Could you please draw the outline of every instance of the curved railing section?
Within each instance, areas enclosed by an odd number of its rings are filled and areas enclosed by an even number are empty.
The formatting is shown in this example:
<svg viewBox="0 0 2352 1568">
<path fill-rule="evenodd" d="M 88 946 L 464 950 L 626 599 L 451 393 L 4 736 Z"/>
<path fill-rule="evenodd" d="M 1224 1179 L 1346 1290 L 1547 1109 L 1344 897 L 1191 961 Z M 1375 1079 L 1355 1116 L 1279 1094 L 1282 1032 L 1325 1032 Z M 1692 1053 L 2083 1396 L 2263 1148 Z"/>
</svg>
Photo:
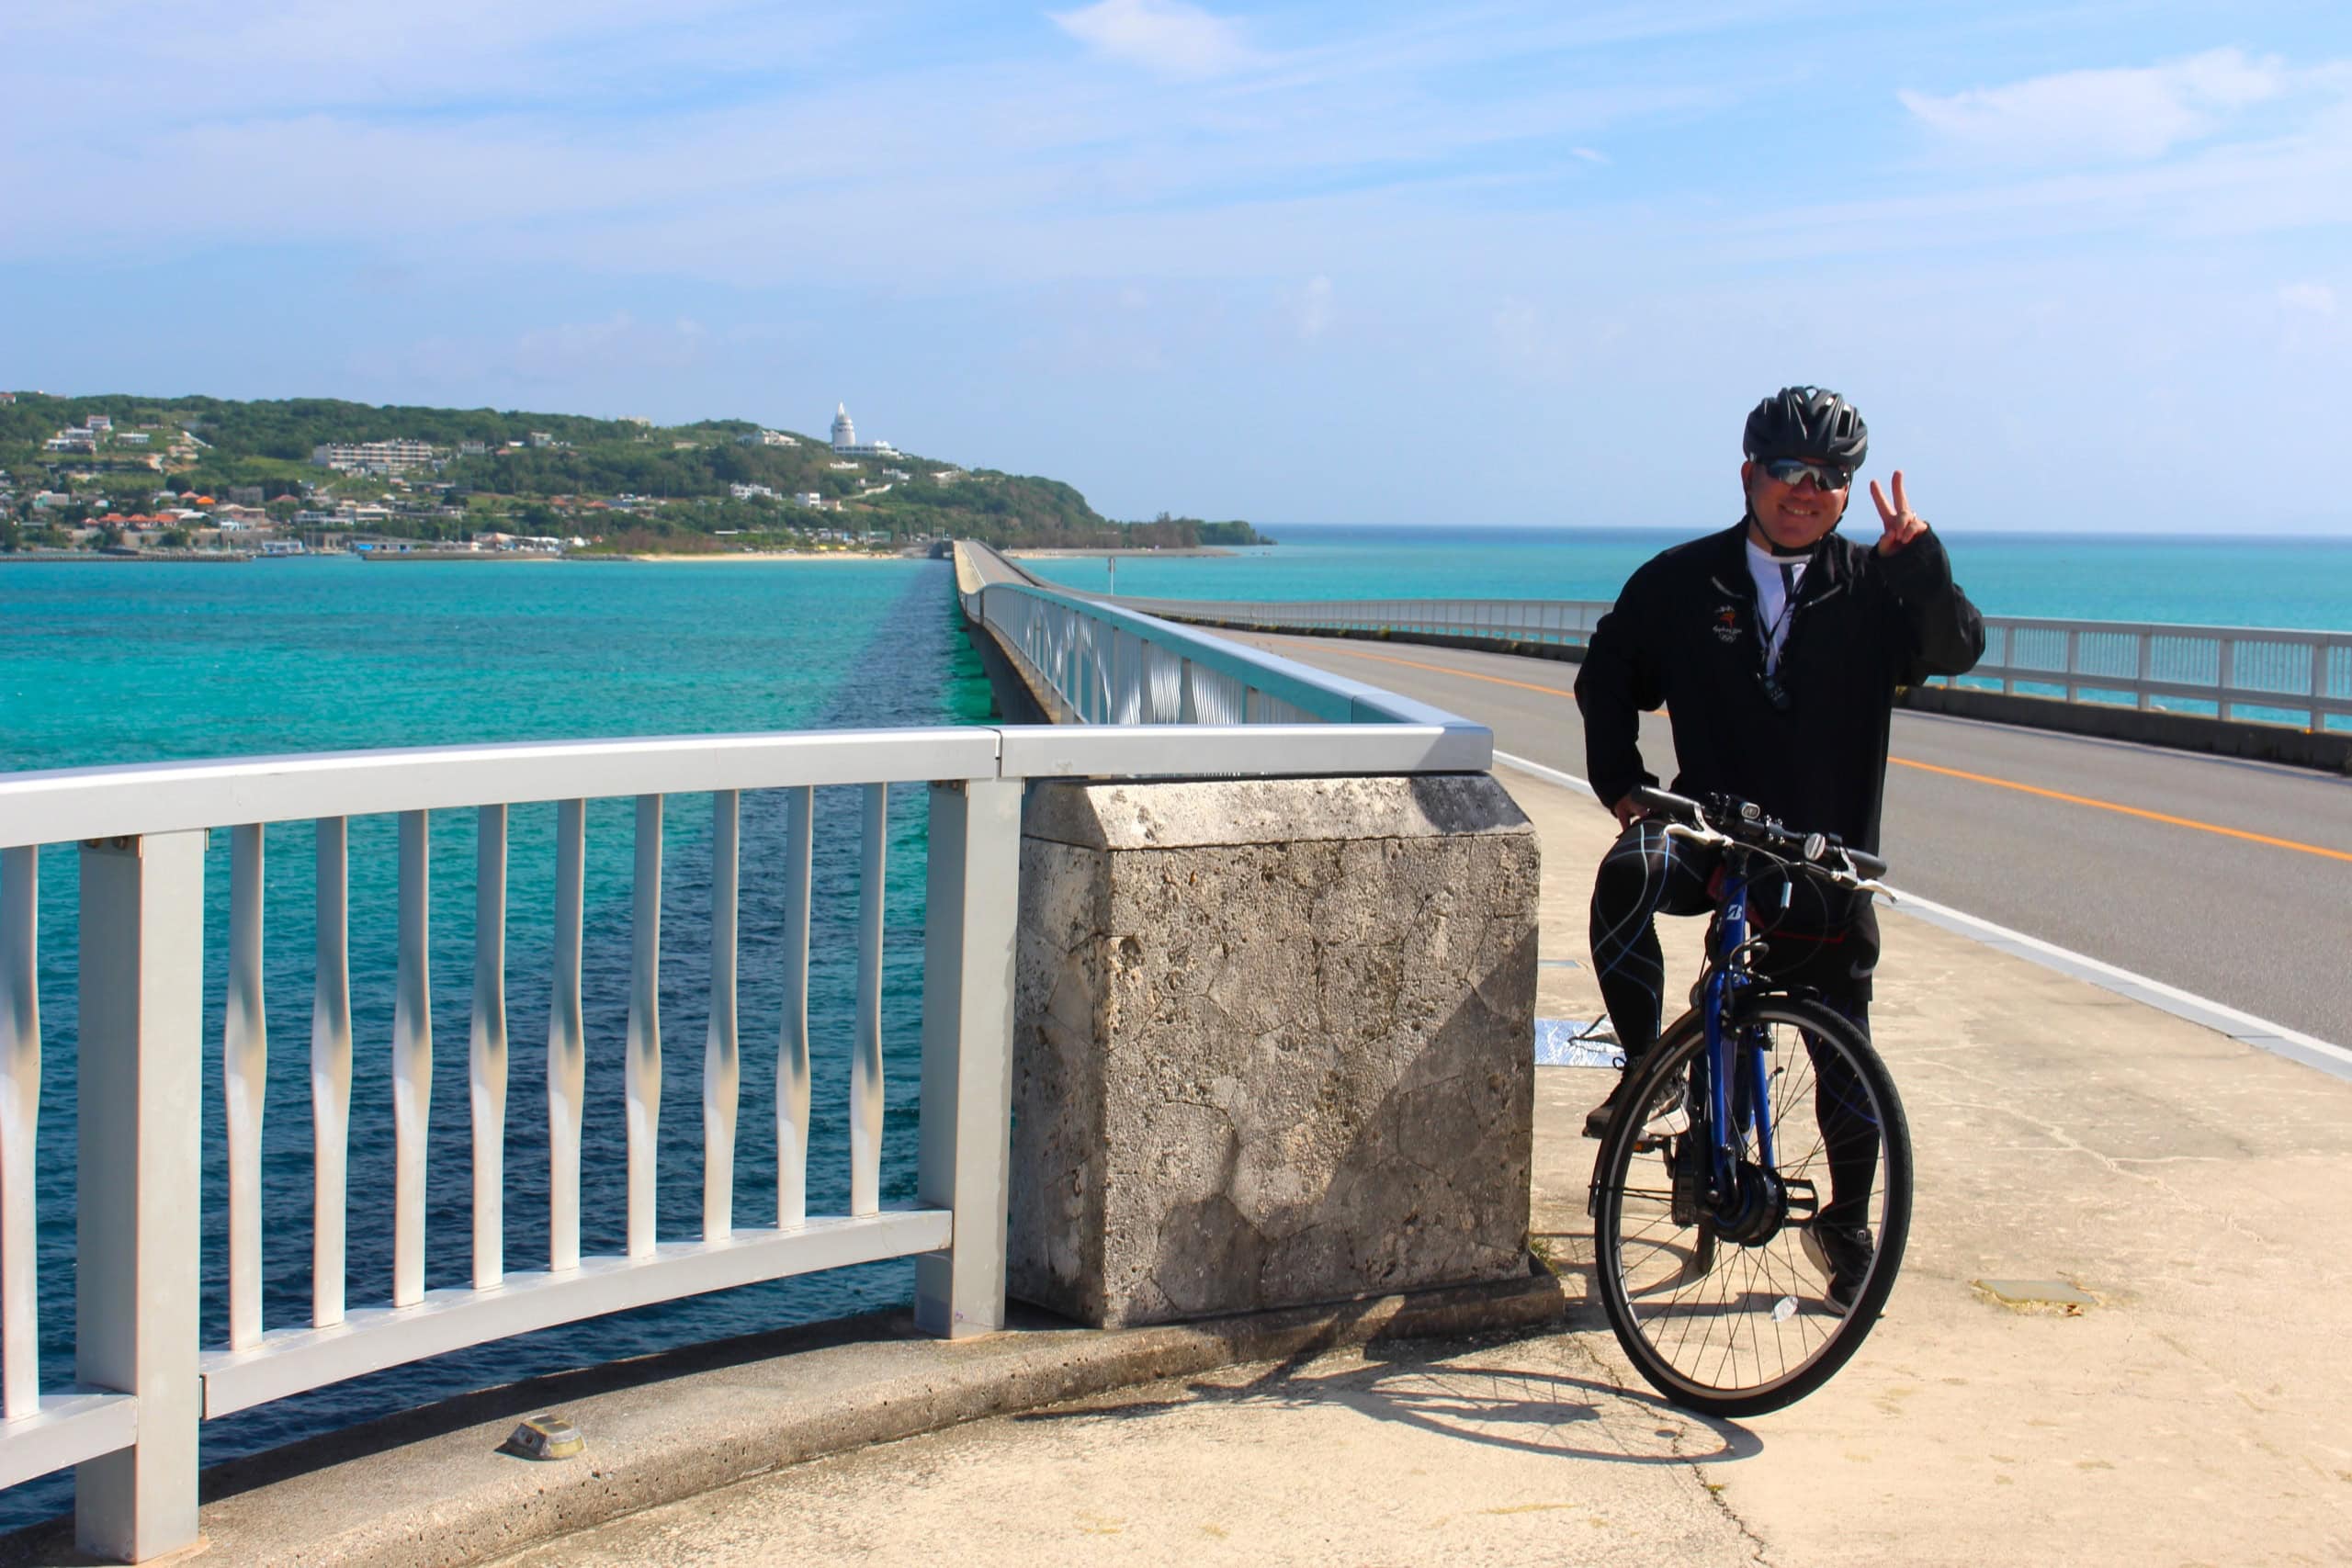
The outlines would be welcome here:
<svg viewBox="0 0 2352 1568">
<path fill-rule="evenodd" d="M 1483 771 L 1492 764 L 1492 733 L 1484 727 L 1411 699 L 1137 611 L 1125 602 L 1113 603 L 1041 586 L 985 547 L 958 546 L 959 559 L 969 559 L 978 586 L 961 594 L 967 616 L 994 632 L 1033 683 L 1044 687 L 1069 718 L 1088 726 L 1262 726 L 1435 727 L 1443 736 L 1424 771 Z M 1317 752 L 1331 745 L 1329 737 L 1316 737 L 1311 744 Z"/>
</svg>

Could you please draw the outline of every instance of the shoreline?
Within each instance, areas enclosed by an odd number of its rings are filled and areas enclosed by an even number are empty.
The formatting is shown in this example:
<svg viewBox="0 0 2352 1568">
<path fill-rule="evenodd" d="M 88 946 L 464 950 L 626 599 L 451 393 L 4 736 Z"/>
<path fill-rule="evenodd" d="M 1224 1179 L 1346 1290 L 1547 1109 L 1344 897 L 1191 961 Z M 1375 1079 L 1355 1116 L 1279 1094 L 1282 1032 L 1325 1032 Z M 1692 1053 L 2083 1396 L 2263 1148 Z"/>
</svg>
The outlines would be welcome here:
<svg viewBox="0 0 2352 1568">
<path fill-rule="evenodd" d="M 664 564 L 689 564 L 701 563 L 739 565 L 797 562 L 881 562 L 931 558 L 892 552 L 786 551 L 643 554 L 605 557 L 577 556 L 563 558 L 577 560 L 598 559 L 622 559 Z"/>
</svg>

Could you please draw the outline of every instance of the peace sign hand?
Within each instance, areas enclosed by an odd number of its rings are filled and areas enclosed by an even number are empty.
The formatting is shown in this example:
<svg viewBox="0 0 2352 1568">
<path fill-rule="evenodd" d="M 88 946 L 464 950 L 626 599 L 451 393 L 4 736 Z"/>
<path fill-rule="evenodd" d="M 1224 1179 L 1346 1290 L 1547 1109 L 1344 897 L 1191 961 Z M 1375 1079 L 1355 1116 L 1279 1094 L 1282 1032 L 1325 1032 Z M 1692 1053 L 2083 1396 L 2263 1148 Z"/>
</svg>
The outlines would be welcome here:
<svg viewBox="0 0 2352 1568">
<path fill-rule="evenodd" d="M 1894 470 L 1892 476 L 1893 501 L 1891 505 L 1875 479 L 1870 484 L 1870 494 L 1882 518 L 1884 532 L 1874 547 L 1880 556 L 1890 556 L 1927 531 L 1928 524 L 1908 506 L 1902 470 Z"/>
</svg>

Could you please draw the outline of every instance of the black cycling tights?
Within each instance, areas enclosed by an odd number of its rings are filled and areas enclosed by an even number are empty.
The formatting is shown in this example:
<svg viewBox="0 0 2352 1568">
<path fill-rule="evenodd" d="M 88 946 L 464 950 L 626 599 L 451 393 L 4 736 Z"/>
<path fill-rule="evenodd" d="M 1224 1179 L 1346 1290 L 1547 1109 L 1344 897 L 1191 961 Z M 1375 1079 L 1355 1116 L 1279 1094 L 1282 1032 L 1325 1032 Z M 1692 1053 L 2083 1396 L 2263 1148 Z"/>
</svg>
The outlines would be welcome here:
<svg viewBox="0 0 2352 1568">
<path fill-rule="evenodd" d="M 1658 913 L 1685 916 L 1711 913 L 1716 907 L 1712 886 L 1722 855 L 1666 835 L 1663 822 L 1646 818 L 1624 829 L 1602 861 L 1596 876 L 1590 913 L 1590 945 L 1600 992 L 1630 1067 L 1654 1044 L 1663 1026 L 1664 961 L 1654 921 Z M 1810 987 L 1868 1035 L 1867 1007 L 1878 948 L 1877 921 L 1869 908 L 1809 877 L 1758 876 L 1750 886 L 1750 922 L 1774 950 L 1761 968 L 1777 982 Z M 1830 1156 L 1832 1200 L 1821 1217 L 1832 1223 L 1858 1223 L 1874 1178 L 1877 1138 L 1867 1096 L 1838 1054 L 1821 1052 L 1807 1040 L 1816 1075 L 1815 1111 Z M 1784 885 L 1791 907 L 1780 908 Z"/>
</svg>

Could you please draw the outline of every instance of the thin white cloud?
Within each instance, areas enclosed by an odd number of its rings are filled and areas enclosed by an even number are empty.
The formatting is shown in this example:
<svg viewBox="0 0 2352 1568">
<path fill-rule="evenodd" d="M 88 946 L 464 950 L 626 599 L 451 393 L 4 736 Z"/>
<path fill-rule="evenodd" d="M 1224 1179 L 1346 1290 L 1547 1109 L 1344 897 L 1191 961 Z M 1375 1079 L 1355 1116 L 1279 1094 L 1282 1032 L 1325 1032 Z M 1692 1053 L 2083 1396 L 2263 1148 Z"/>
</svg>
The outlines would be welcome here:
<svg viewBox="0 0 2352 1568">
<path fill-rule="evenodd" d="M 2293 310 L 2324 317 L 2334 317 L 2338 311 L 2338 298 L 2331 287 L 2312 282 L 2301 282 L 2282 287 L 2276 293 L 2279 303 Z"/>
<path fill-rule="evenodd" d="M 1298 337 L 1305 342 L 1312 342 L 1325 335 L 1333 324 L 1335 310 L 1335 290 L 1329 276 L 1317 275 L 1308 281 L 1295 302 L 1295 319 Z"/>
<path fill-rule="evenodd" d="M 1570 155 L 1581 161 L 1595 164 L 1605 165 L 1612 162 L 1608 156 L 1596 149 L 1586 146 L 1577 146 L 1569 149 Z"/>
<path fill-rule="evenodd" d="M 2277 59 L 2250 59 L 2235 49 L 2223 49 L 2151 67 L 2073 71 L 1940 96 L 1904 89 L 1897 95 L 1904 107 L 1948 148 L 1979 156 L 2034 163 L 2150 159 L 2215 134 L 2233 113 L 2278 96 L 2290 88 L 2290 75 Z"/>
<path fill-rule="evenodd" d="M 1049 13 L 1050 19 L 1066 33 L 1104 57 L 1165 75 L 1193 77 L 1222 75 L 1250 65 L 1256 58 L 1233 22 L 1180 0 L 1100 0 L 1095 4 L 1074 11 Z"/>
</svg>

